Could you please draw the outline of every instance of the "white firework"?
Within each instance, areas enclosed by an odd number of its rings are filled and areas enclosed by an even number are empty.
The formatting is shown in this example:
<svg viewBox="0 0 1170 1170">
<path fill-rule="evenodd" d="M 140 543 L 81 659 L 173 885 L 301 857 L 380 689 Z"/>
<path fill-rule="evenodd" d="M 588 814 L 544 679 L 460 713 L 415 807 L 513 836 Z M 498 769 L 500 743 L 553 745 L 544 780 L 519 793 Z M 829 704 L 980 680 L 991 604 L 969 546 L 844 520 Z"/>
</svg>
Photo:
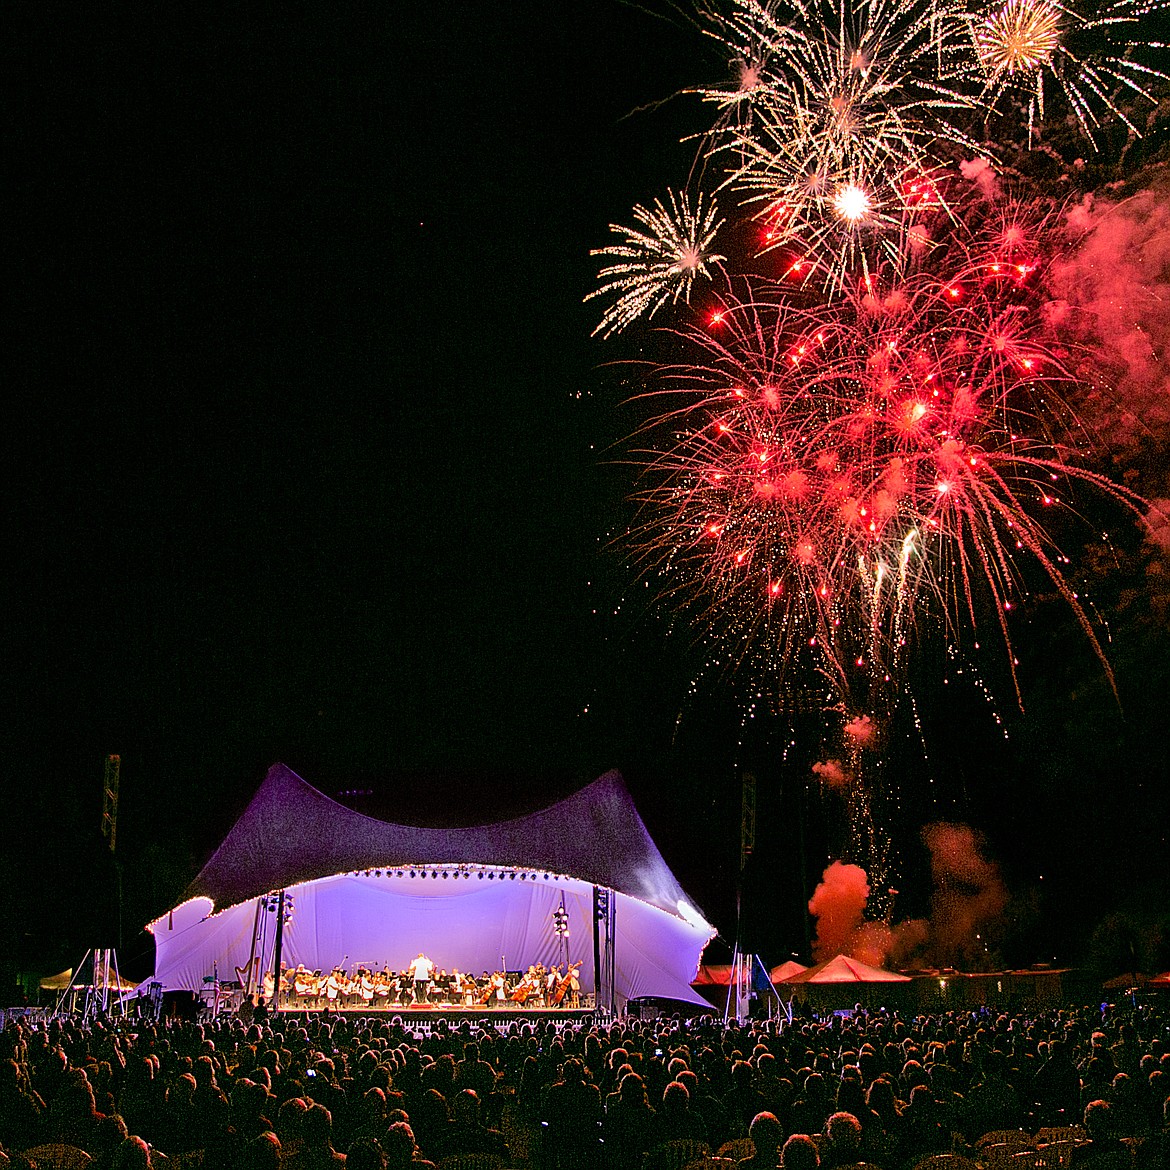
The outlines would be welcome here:
<svg viewBox="0 0 1170 1170">
<path fill-rule="evenodd" d="M 933 177 L 951 145 L 976 148 L 961 128 L 974 106 L 962 87 L 961 57 L 970 53 L 954 8 L 945 8 L 945 0 L 811 0 L 796 0 L 789 11 L 754 0 L 735 0 L 735 37 L 723 34 L 730 51 L 747 40 L 766 45 L 767 70 L 753 96 L 753 118 L 731 137 L 715 142 L 710 151 L 732 156 L 726 185 L 740 191 L 769 227 L 769 247 L 794 245 L 818 261 L 828 289 L 839 291 L 847 273 L 858 266 L 864 273 L 879 256 L 898 265 L 906 253 L 901 238 L 927 200 L 946 209 Z"/>
<path fill-rule="evenodd" d="M 666 202 L 655 200 L 652 207 L 635 206 L 632 214 L 643 230 L 611 224 L 611 230 L 624 237 L 624 242 L 593 250 L 590 254 L 614 261 L 601 269 L 599 276 L 600 285 L 584 299 L 615 297 L 593 333 L 607 337 L 625 328 L 640 317 L 650 318 L 665 302 L 689 301 L 695 279 L 711 277 L 710 267 L 720 265 L 726 258 L 713 252 L 712 246 L 722 224 L 715 201 L 698 194 L 693 207 L 687 194 L 668 191 Z"/>
<path fill-rule="evenodd" d="M 1139 53 L 1166 49 L 1165 43 L 1141 35 L 1142 19 L 1170 7 L 1166 0 L 1112 0 L 1087 16 L 1060 0 L 1002 0 L 965 17 L 974 53 L 984 78 L 981 100 L 994 109 L 1010 94 L 1026 94 L 1029 146 L 1034 138 L 1036 121 L 1045 119 L 1045 91 L 1054 89 L 1065 98 L 1085 136 L 1096 149 L 1095 132 L 1114 117 L 1140 138 L 1140 131 L 1124 108 L 1125 97 L 1156 104 L 1158 99 L 1150 86 L 1170 80 L 1167 74 L 1136 58 Z"/>
</svg>

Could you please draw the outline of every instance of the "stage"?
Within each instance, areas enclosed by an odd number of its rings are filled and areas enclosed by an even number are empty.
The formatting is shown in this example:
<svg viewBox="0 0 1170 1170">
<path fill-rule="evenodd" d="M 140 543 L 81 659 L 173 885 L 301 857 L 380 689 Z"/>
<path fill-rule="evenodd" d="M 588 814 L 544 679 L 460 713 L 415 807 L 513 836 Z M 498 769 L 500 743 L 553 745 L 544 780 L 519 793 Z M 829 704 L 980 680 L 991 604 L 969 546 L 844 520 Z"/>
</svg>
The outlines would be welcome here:
<svg viewBox="0 0 1170 1170">
<path fill-rule="evenodd" d="M 270 1023 L 277 1018 L 303 1020 L 318 1018 L 355 1018 L 362 1017 L 401 1023 L 408 1030 L 421 1027 L 427 1031 L 443 1021 L 454 1027 L 465 1022 L 484 1027 L 495 1025 L 527 1022 L 536 1023 L 551 1022 L 557 1024 L 579 1022 L 592 1018 L 595 1013 L 592 1007 L 566 1008 L 489 1007 L 453 1005 L 418 1005 L 414 1006 L 317 1008 L 298 1006 L 282 1006 L 278 1013 L 269 1014 Z"/>
</svg>

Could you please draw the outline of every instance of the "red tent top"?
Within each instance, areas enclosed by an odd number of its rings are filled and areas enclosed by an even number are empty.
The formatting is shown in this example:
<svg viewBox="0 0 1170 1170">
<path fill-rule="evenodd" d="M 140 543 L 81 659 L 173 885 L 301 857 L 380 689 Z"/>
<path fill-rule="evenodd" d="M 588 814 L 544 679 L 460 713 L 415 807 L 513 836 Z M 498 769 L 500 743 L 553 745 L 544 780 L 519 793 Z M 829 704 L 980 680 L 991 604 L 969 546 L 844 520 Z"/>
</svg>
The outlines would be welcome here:
<svg viewBox="0 0 1170 1170">
<path fill-rule="evenodd" d="M 871 966 L 856 959 L 842 955 L 838 956 L 789 977 L 787 983 L 817 983 L 910 982 L 910 977 Z"/>
<path fill-rule="evenodd" d="M 692 986 L 728 986 L 731 981 L 731 973 L 732 969 L 730 964 L 702 964 L 699 969 L 697 976 L 692 982 Z"/>
<path fill-rule="evenodd" d="M 795 976 L 809 969 L 805 966 L 793 960 L 789 960 L 771 970 L 770 977 L 772 983 L 777 984 L 791 980 Z"/>
</svg>

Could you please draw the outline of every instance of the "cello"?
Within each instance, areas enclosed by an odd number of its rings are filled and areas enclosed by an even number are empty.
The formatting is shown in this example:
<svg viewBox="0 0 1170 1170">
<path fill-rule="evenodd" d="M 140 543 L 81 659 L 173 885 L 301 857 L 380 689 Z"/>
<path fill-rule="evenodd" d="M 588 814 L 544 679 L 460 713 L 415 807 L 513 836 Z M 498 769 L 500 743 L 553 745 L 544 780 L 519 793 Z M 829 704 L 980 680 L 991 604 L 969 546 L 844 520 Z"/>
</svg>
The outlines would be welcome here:
<svg viewBox="0 0 1170 1170">
<path fill-rule="evenodd" d="M 569 990 L 582 964 L 579 960 L 577 963 L 570 965 L 564 977 L 558 981 L 552 999 L 553 1006 L 559 1007 Z"/>
</svg>

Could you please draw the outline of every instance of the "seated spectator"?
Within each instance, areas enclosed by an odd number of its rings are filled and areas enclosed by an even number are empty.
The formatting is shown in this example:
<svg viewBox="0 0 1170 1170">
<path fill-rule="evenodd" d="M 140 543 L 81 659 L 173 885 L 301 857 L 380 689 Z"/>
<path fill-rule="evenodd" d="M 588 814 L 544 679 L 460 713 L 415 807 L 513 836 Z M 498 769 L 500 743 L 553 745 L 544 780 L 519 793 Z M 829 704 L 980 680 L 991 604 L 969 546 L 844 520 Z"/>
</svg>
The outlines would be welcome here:
<svg viewBox="0 0 1170 1170">
<path fill-rule="evenodd" d="M 150 1146 L 139 1136 L 130 1136 L 123 1141 L 115 1153 L 112 1163 L 112 1170 L 153 1170 L 154 1163 L 152 1159 Z"/>
<path fill-rule="evenodd" d="M 808 1134 L 793 1134 L 785 1142 L 781 1152 L 780 1166 L 785 1170 L 818 1170 L 820 1163 L 816 1144 Z"/>
<path fill-rule="evenodd" d="M 388 1164 L 386 1155 L 379 1142 L 371 1138 L 363 1138 L 353 1143 L 347 1155 L 347 1170 L 385 1170 Z"/>
<path fill-rule="evenodd" d="M 825 1124 L 825 1142 L 821 1152 L 821 1166 L 833 1170 L 838 1167 L 850 1165 L 861 1160 L 862 1127 L 860 1121 L 851 1113 L 840 1111 L 831 1114 Z"/>
<path fill-rule="evenodd" d="M 280 1141 L 274 1132 L 268 1131 L 255 1136 L 246 1142 L 235 1163 L 236 1170 L 281 1170 L 283 1163 Z"/>
<path fill-rule="evenodd" d="M 435 1149 L 436 1156 L 443 1158 L 458 1154 L 484 1154 L 495 1155 L 507 1162 L 509 1152 L 507 1143 L 500 1131 L 486 1127 L 481 1121 L 479 1096 L 474 1089 L 465 1089 L 456 1094 L 452 1103 L 452 1118 Z"/>
<path fill-rule="evenodd" d="M 1073 1170 L 1130 1170 L 1133 1160 L 1130 1150 L 1126 1145 L 1117 1139 L 1113 1124 L 1112 1107 L 1106 1100 L 1091 1101 L 1085 1108 L 1083 1122 L 1089 1140 L 1075 1147 L 1072 1151 L 1068 1165 Z"/>
<path fill-rule="evenodd" d="M 661 1107 L 652 1120 L 650 1136 L 652 1148 L 672 1141 L 706 1141 L 706 1128 L 700 1116 L 690 1106 L 690 1095 L 685 1085 L 678 1081 L 671 1081 L 664 1090 Z"/>
<path fill-rule="evenodd" d="M 757 1114 L 750 1123 L 748 1135 L 754 1146 L 755 1152 L 752 1156 L 740 1160 L 737 1164 L 737 1170 L 773 1170 L 780 1165 L 780 1148 L 784 1138 L 784 1131 L 778 1119 L 770 1112 L 764 1111 Z"/>
</svg>

